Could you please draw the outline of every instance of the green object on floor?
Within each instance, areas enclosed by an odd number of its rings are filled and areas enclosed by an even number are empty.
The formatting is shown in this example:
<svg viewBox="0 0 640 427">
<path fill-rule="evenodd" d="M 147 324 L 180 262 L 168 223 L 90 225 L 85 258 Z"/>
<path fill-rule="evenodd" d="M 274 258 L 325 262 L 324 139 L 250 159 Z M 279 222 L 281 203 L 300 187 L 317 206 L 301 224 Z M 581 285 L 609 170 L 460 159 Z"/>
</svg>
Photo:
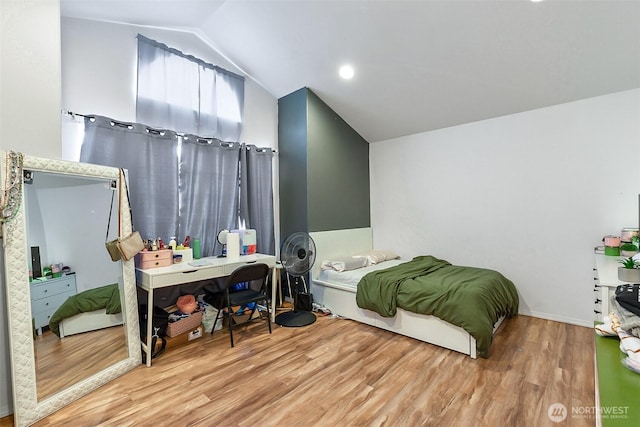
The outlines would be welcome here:
<svg viewBox="0 0 640 427">
<path fill-rule="evenodd" d="M 634 373 L 620 363 L 627 356 L 619 349 L 620 341 L 617 337 L 603 337 L 595 335 L 596 357 L 600 402 L 600 408 L 595 409 L 601 413 L 603 427 L 631 426 L 635 427 L 640 425 L 640 374 Z M 572 408 L 568 408 L 570 418 Z"/>
</svg>

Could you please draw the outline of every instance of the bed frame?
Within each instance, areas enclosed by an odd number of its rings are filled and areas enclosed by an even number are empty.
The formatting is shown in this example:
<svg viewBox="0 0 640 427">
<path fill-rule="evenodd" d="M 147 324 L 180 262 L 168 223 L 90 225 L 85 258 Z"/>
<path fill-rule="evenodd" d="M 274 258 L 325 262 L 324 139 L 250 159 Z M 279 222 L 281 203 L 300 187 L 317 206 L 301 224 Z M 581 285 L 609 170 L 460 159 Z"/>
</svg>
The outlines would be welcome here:
<svg viewBox="0 0 640 427">
<path fill-rule="evenodd" d="M 122 325 L 123 323 L 122 313 L 112 314 L 107 314 L 105 308 L 89 312 L 80 313 L 62 320 L 59 325 L 60 338 L 71 335 L 92 331 L 109 327 Z"/>
<path fill-rule="evenodd" d="M 317 279 L 322 261 L 338 257 L 347 256 L 372 249 L 372 228 L 359 228 L 308 233 L 314 240 L 316 247 L 316 261 L 312 270 L 312 281 L 311 290 L 314 301 L 328 308 L 334 313 L 343 317 L 430 343 L 468 355 L 475 360 L 477 356 L 476 339 L 463 329 L 446 322 L 435 316 L 417 314 L 398 308 L 396 316 L 389 318 L 383 317 L 372 311 L 359 308 L 356 303 L 356 295 L 354 290 L 336 283 L 321 281 Z M 494 327 L 494 333 L 504 319 L 500 318 Z"/>
</svg>

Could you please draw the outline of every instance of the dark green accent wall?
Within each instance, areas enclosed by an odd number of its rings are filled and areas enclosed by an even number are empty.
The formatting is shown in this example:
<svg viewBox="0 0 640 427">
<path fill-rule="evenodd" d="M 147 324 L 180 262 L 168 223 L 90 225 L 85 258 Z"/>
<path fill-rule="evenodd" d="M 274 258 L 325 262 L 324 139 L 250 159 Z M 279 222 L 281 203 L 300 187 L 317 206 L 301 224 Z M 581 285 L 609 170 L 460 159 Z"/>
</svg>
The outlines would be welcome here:
<svg viewBox="0 0 640 427">
<path fill-rule="evenodd" d="M 280 224 L 281 241 L 293 232 L 308 231 L 307 208 L 307 153 L 306 149 L 307 131 L 307 121 L 306 92 L 302 89 L 278 100 L 278 152 L 279 174 Z"/>
<path fill-rule="evenodd" d="M 369 144 L 337 114 L 314 93 L 306 87 L 279 99 L 279 129 L 280 203 L 281 233 L 282 239 L 296 231 L 322 231 L 366 227 L 370 226 L 369 157 Z"/>
</svg>

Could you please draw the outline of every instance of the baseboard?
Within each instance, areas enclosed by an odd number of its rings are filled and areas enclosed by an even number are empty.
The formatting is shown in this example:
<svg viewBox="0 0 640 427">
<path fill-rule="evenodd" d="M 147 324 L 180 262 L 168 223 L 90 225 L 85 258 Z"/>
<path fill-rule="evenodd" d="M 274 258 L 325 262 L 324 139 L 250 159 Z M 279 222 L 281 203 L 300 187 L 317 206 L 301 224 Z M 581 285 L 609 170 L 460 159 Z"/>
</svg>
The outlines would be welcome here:
<svg viewBox="0 0 640 427">
<path fill-rule="evenodd" d="M 3 418 L 13 414 L 12 408 L 6 405 L 2 405 L 1 407 L 0 405 L 0 418 Z"/>
<path fill-rule="evenodd" d="M 582 319 L 577 319 L 568 317 L 560 316 L 552 314 L 539 312 L 530 312 L 524 311 L 518 313 L 520 314 L 543 319 L 548 320 L 580 326 L 588 327 L 593 328 L 593 320 L 589 321 L 586 321 Z"/>
</svg>

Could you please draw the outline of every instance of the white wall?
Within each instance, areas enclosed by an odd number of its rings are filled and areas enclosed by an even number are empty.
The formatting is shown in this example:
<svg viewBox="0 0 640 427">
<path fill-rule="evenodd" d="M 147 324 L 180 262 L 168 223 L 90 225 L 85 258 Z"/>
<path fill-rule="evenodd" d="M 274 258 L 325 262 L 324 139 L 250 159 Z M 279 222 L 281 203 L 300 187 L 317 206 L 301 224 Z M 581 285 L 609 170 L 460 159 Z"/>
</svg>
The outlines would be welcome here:
<svg viewBox="0 0 640 427">
<path fill-rule="evenodd" d="M 455 263 L 496 269 L 514 281 L 520 295 L 520 313 L 587 326 L 594 324 L 593 249 L 606 234 L 618 234 L 623 227 L 638 227 L 638 195 L 640 187 L 637 171 L 640 158 L 640 93 L 638 89 L 464 125 L 404 137 L 372 144 L 370 148 L 372 223 L 375 247 L 396 249 L 404 258 L 419 254 L 431 254 Z"/>
<path fill-rule="evenodd" d="M 60 119 L 60 8 L 58 0 L 1 0 L 0 8 L 0 149 L 16 151 L 31 155 L 58 159 L 61 155 Z M 9 347 L 6 311 L 0 308 L 0 418 L 12 412 L 12 400 Z M 4 271 L 4 262 L 0 258 L 0 307 L 4 306 L 6 293 Z"/>
<path fill-rule="evenodd" d="M 0 94 L 0 149 L 17 151 L 36 156 L 58 159 L 61 153 L 60 118 L 60 39 L 59 0 L 1 0 L 0 5 Z"/>
<path fill-rule="evenodd" d="M 181 32 L 68 18 L 62 18 L 62 108 L 79 114 L 99 114 L 123 121 L 136 122 L 135 107 L 137 44 L 136 37 L 138 33 L 238 74 L 245 75 L 222 56 L 193 34 Z M 277 100 L 263 88 L 249 78 L 245 78 L 245 124 L 242 137 L 242 142 L 268 147 L 277 148 Z M 73 153 L 65 149 L 65 157 L 73 160 Z"/>
</svg>

